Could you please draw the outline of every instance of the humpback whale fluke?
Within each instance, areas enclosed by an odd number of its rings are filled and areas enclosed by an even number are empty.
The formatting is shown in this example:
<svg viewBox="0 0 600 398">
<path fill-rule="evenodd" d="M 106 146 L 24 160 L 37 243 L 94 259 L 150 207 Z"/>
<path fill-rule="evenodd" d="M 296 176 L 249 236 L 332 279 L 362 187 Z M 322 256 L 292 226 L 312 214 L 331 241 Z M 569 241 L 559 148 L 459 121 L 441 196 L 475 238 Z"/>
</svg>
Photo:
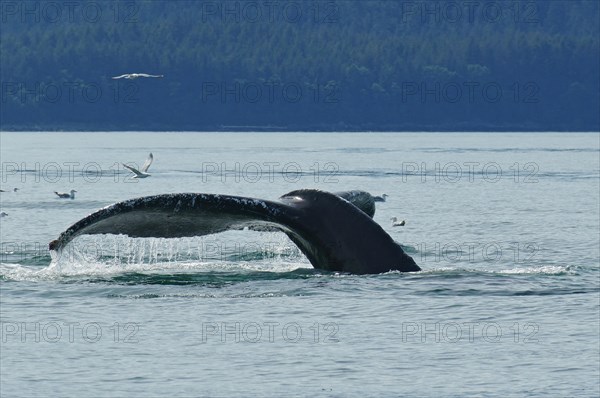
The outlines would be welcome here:
<svg viewBox="0 0 600 398">
<path fill-rule="evenodd" d="M 278 202 L 245 197 L 196 193 L 165 194 L 128 200 L 105 207 L 73 224 L 49 245 L 50 250 L 60 250 L 77 236 L 87 234 L 123 234 L 132 237 L 154 237 L 173 238 L 208 235 L 228 230 L 249 229 L 283 231 L 299 247 L 315 268 L 359 274 L 371 274 L 397 270 L 403 272 L 420 271 L 419 267 L 385 231 L 372 219 L 375 209 L 373 197 L 365 191 L 350 191 L 333 194 L 325 191 L 304 189 L 291 192 L 280 197 Z"/>
</svg>

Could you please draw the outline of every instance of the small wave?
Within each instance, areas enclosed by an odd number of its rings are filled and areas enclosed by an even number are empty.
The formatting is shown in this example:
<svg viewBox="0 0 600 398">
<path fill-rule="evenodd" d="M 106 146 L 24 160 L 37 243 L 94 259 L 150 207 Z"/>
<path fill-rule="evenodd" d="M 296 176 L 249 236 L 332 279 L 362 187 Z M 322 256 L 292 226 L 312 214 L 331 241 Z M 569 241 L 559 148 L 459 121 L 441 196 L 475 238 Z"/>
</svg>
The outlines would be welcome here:
<svg viewBox="0 0 600 398">
<path fill-rule="evenodd" d="M 437 275 L 445 277 L 449 277 L 453 276 L 460 277 L 468 277 L 473 275 L 486 276 L 504 276 L 525 275 L 523 276 L 538 275 L 556 276 L 565 275 L 575 275 L 577 272 L 577 266 L 540 265 L 538 266 L 523 266 L 512 268 L 490 269 L 460 268 L 442 267 L 425 270 L 419 273 L 421 275 Z"/>
<path fill-rule="evenodd" d="M 539 147 L 525 148 L 517 147 L 495 148 L 449 148 L 427 147 L 414 149 L 417 150 L 428 153 L 454 153 L 477 152 L 489 152 L 504 153 L 502 152 L 519 153 L 544 152 L 557 152 L 580 153 L 595 153 L 600 152 L 600 149 L 596 148 L 559 148 Z"/>
<path fill-rule="evenodd" d="M 218 288 L 243 282 L 285 279 L 302 279 L 322 276 L 324 272 L 310 267 L 303 263 L 289 264 L 276 264 L 246 263 L 240 262 L 235 264 L 229 263 L 201 263 L 179 264 L 175 267 L 171 264 L 140 264 L 136 266 L 120 267 L 112 266 L 105 263 L 88 264 L 72 264 L 72 268 L 50 267 L 41 268 L 14 264 L 0 263 L 0 280 L 4 282 L 43 281 L 55 281 L 63 283 L 103 283 L 125 285 L 200 285 Z"/>
<path fill-rule="evenodd" d="M 40 279 L 40 276 L 46 268 L 35 267 L 27 265 L 18 264 L 10 263 L 0 263 L 0 281 L 4 282 L 17 281 L 35 281 Z"/>
<path fill-rule="evenodd" d="M 495 273 L 507 275 L 571 275 L 576 274 L 575 267 L 569 266 L 549 266 L 542 266 L 521 268 L 507 269 L 506 270 L 494 271 Z"/>
<path fill-rule="evenodd" d="M 518 278 L 524 276 L 561 276 L 578 274 L 575 266 L 547 266 L 501 269 L 474 269 L 443 267 L 432 269 L 426 269 L 417 273 L 402 273 L 397 270 L 382 274 L 361 276 L 313 269 L 307 262 L 284 262 L 240 261 L 232 262 L 224 261 L 222 262 L 207 262 L 135 264 L 85 263 L 71 263 L 67 266 L 63 265 L 59 266 L 54 265 L 42 268 L 29 265 L 0 263 L 0 281 L 34 281 L 38 280 L 86 281 L 125 284 L 163 284 L 176 285 L 199 284 L 212 284 L 216 285 L 256 280 L 294 279 L 301 277 L 320 277 L 325 275 L 335 279 L 359 278 L 403 278 L 427 280 L 444 279 L 468 279 L 476 277 L 490 278 L 501 277 Z"/>
<path fill-rule="evenodd" d="M 299 278 L 320 277 L 327 275 L 341 278 L 343 274 L 314 269 L 309 264 L 301 263 L 277 264 L 251 263 L 201 263 L 179 264 L 175 267 L 171 264 L 140 264 L 136 266 L 122 267 L 116 267 L 104 263 L 90 264 L 75 264 L 69 269 L 50 267 L 41 268 L 17 264 L 0 263 L 0 281 L 7 282 L 39 281 L 78 282 L 102 282 L 132 285 L 157 284 L 173 285 L 206 284 L 220 285 L 258 280 L 295 279 Z"/>
<path fill-rule="evenodd" d="M 107 277 L 112 278 L 116 275 L 141 273 L 146 274 L 167 274 L 228 273 L 246 274 L 250 272 L 288 272 L 301 268 L 312 268 L 306 259 L 284 234 L 265 232 L 257 232 L 263 235 L 264 241 L 258 242 L 241 240 L 240 231 L 227 232 L 228 239 L 217 240 L 205 237 L 183 238 L 177 240 L 156 238 L 136 239 L 120 235 L 86 236 L 78 238 L 70 244 L 60 253 L 54 252 L 50 255 L 36 256 L 40 252 L 4 254 L 0 274 L 2 280 L 56 279 L 74 277 L 80 278 Z M 175 278 L 170 282 L 177 283 Z"/>
</svg>

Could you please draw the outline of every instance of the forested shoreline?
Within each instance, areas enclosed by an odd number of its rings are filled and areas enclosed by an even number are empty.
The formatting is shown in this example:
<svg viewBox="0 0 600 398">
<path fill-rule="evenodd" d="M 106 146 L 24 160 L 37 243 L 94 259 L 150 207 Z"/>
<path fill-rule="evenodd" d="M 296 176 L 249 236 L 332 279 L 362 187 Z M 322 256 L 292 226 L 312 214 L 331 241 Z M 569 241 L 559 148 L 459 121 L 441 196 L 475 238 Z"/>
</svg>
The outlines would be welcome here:
<svg viewBox="0 0 600 398">
<path fill-rule="evenodd" d="M 387 131 L 599 131 L 600 97 L 599 3 L 595 1 L 356 1 L 123 1 L 46 2 L 42 1 L 2 2 L 0 40 L 1 126 L 2 130 L 292 130 L 325 131 L 362 130 Z M 164 74 L 165 78 L 116 80 L 112 76 L 136 72 Z"/>
</svg>

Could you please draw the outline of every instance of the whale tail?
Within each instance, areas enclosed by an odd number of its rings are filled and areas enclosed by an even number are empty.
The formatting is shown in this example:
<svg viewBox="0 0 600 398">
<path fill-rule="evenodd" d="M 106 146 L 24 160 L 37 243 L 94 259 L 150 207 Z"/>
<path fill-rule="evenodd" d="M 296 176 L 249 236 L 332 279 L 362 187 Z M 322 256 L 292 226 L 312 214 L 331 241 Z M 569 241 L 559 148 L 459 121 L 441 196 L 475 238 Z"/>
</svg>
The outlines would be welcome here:
<svg viewBox="0 0 600 398">
<path fill-rule="evenodd" d="M 209 235 L 229 230 L 250 229 L 283 231 L 300 249 L 315 268 L 361 274 L 386 272 L 392 270 L 407 272 L 421 270 L 414 261 L 372 218 L 375 210 L 372 195 L 362 191 L 343 192 L 335 194 L 317 190 L 297 190 L 282 196 L 278 202 L 236 196 L 188 193 L 159 195 L 139 198 L 117 203 L 104 208 L 78 221 L 49 244 L 50 250 L 60 250 L 74 238 L 84 234 L 123 234 L 132 237 L 154 237 L 173 238 Z"/>
</svg>

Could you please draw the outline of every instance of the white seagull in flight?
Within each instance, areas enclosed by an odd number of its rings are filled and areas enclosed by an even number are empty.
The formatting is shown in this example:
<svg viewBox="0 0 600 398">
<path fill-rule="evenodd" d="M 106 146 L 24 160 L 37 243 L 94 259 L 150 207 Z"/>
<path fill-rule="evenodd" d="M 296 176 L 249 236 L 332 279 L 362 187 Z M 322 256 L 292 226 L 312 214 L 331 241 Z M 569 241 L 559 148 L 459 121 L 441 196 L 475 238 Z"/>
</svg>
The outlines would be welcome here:
<svg viewBox="0 0 600 398">
<path fill-rule="evenodd" d="M 130 74 L 125 74 L 118 76 L 112 77 L 112 79 L 136 79 L 141 77 L 146 78 L 162 78 L 165 76 L 163 75 L 154 75 L 142 73 L 132 73 Z"/>
<path fill-rule="evenodd" d="M 150 174 L 146 173 L 153 161 L 153 157 L 152 153 L 150 153 L 144 164 L 141 169 L 141 171 L 136 169 L 136 168 L 129 166 L 123 163 L 122 165 L 126 168 L 128 169 L 135 174 L 132 178 L 145 178 L 150 176 Z"/>
<path fill-rule="evenodd" d="M 71 192 L 69 193 L 60 193 L 56 191 L 53 192 L 60 198 L 65 199 L 74 199 L 75 197 L 74 193 L 77 192 L 77 191 L 73 189 L 69 191 Z"/>
</svg>

